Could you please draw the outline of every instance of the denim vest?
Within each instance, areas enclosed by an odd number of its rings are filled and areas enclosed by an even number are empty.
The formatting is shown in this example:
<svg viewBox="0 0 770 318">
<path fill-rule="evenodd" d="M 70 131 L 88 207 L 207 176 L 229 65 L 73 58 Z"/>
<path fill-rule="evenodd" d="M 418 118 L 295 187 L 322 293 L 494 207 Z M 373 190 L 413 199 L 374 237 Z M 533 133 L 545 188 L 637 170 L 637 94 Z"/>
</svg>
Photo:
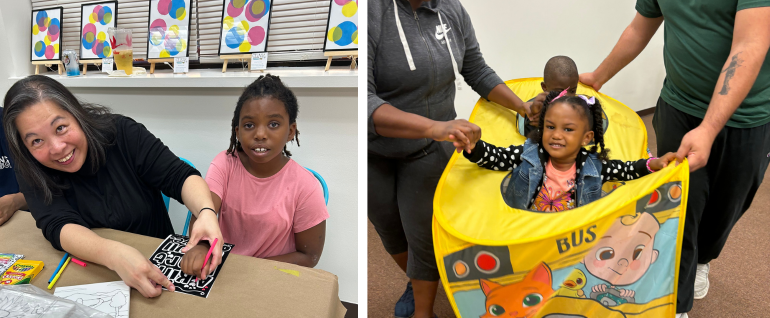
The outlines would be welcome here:
<svg viewBox="0 0 770 318">
<path fill-rule="evenodd" d="M 543 183 L 544 167 L 539 153 L 540 145 L 527 140 L 523 146 L 522 161 L 520 165 L 512 171 L 506 179 L 510 179 L 507 184 L 505 179 L 501 185 L 504 201 L 510 206 L 517 209 L 528 210 L 532 204 L 538 188 Z M 576 179 L 576 208 L 585 205 L 601 198 L 602 192 L 602 186 L 601 173 L 602 163 L 595 154 L 590 153 L 586 155 L 582 152 L 578 154 L 577 163 L 578 175 Z"/>
</svg>

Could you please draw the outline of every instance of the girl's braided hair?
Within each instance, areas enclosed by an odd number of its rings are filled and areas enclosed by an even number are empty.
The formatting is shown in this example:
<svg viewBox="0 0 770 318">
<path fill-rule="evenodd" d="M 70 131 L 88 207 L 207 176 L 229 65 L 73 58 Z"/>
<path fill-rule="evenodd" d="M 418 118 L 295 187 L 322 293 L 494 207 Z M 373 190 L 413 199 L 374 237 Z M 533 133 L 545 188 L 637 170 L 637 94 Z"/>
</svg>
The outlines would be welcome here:
<svg viewBox="0 0 770 318">
<path fill-rule="evenodd" d="M 237 103 L 231 125 L 231 132 L 230 145 L 226 153 L 235 156 L 235 152 L 241 147 L 241 143 L 237 139 L 236 132 L 236 128 L 239 124 L 241 110 L 244 104 L 251 99 L 262 98 L 275 98 L 283 103 L 289 116 L 289 124 L 295 124 L 298 113 L 298 105 L 297 98 L 291 90 L 283 84 L 279 77 L 269 74 L 261 76 L 251 84 L 245 88 Z M 295 130 L 295 139 L 299 147 L 299 130 Z M 284 145 L 283 153 L 290 158 L 291 154 Z"/>
</svg>

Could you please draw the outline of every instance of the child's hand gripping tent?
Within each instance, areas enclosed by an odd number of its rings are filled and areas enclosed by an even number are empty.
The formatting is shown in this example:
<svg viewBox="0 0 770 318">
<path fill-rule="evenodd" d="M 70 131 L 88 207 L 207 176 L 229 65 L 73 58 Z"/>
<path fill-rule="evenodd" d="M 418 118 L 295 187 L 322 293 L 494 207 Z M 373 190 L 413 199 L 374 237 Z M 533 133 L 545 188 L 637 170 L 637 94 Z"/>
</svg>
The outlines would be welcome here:
<svg viewBox="0 0 770 318">
<path fill-rule="evenodd" d="M 500 192 L 501 184 L 510 171 L 494 171 L 481 168 L 455 153 L 442 176 L 435 194 L 433 233 L 437 262 L 444 288 L 458 317 L 556 317 L 674 317 L 681 238 L 688 190 L 689 174 L 688 164 L 672 165 L 656 173 L 634 181 L 605 183 L 602 190 L 611 194 L 586 206 L 562 212 L 546 213 L 517 210 L 506 205 Z M 606 120 L 605 144 L 612 159 L 635 160 L 647 157 L 646 129 L 638 115 L 620 102 L 581 84 L 576 93 L 598 98 L 604 109 Z M 481 127 L 484 140 L 497 145 L 523 144 L 525 138 L 517 132 L 516 113 L 480 98 L 469 120 Z M 541 77 L 508 81 L 507 85 L 524 101 L 540 93 Z"/>
</svg>

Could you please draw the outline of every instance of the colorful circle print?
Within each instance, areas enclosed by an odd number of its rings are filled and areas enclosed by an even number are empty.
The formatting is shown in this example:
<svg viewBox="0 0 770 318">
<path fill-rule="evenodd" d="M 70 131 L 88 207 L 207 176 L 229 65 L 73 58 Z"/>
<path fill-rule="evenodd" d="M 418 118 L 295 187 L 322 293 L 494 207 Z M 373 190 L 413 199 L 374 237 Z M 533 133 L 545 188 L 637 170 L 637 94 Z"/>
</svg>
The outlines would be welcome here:
<svg viewBox="0 0 770 318">
<path fill-rule="evenodd" d="M 346 46 L 350 44 L 355 42 L 357 45 L 358 39 L 357 25 L 350 21 L 346 21 L 339 24 L 338 26 L 330 28 L 328 35 L 328 39 L 334 43 L 339 46 Z"/>
<path fill-rule="evenodd" d="M 83 28 L 81 34 L 81 42 L 84 49 L 91 50 L 93 54 L 99 58 L 105 58 L 111 56 L 111 48 L 108 41 L 106 32 L 102 31 L 97 32 L 96 24 L 107 25 L 113 22 L 113 16 L 112 9 L 106 6 L 96 5 L 88 18 L 90 23 L 86 24 Z"/>
<path fill-rule="evenodd" d="M 150 28 L 150 40 L 149 38 L 151 44 L 157 46 L 162 44 L 165 38 L 166 26 L 166 22 L 162 19 L 157 19 L 151 23 Z"/>
<path fill-rule="evenodd" d="M 228 16 L 232 17 L 236 17 L 240 15 L 243 11 L 244 7 L 246 4 L 248 0 L 225 0 L 228 1 L 227 9 L 227 12 Z"/>
<path fill-rule="evenodd" d="M 89 16 L 89 23 L 99 23 L 103 25 L 106 25 L 112 22 L 112 12 L 111 8 L 105 6 L 95 5 L 93 12 Z"/>
<path fill-rule="evenodd" d="M 241 52 L 250 52 L 253 46 L 257 46 L 265 42 L 266 37 L 266 31 L 262 26 L 256 25 L 250 26 L 249 23 L 259 21 L 269 13 L 271 4 L 269 0 L 227 0 L 227 15 L 223 19 L 224 45 L 231 49 L 237 49 Z M 240 17 L 245 19 L 236 24 L 235 19 Z"/>
<path fill-rule="evenodd" d="M 59 53 L 59 44 L 55 42 L 60 38 L 60 22 L 58 18 L 51 19 L 48 15 L 46 11 L 39 11 L 35 17 L 35 23 L 32 31 L 33 35 L 37 35 L 43 32 L 47 32 L 43 40 L 36 42 L 33 47 L 34 53 L 37 57 L 41 57 L 45 56 L 47 59 L 51 59 L 55 57 L 55 54 Z"/>
<path fill-rule="evenodd" d="M 158 12 L 162 15 L 168 15 L 172 18 L 180 20 L 183 20 L 187 14 L 184 0 L 160 0 L 158 3 Z"/>
<path fill-rule="evenodd" d="M 245 15 L 246 19 L 251 22 L 255 22 L 260 20 L 264 16 L 268 13 L 270 6 L 270 0 L 253 0 L 248 3 L 247 8 Z"/>
</svg>

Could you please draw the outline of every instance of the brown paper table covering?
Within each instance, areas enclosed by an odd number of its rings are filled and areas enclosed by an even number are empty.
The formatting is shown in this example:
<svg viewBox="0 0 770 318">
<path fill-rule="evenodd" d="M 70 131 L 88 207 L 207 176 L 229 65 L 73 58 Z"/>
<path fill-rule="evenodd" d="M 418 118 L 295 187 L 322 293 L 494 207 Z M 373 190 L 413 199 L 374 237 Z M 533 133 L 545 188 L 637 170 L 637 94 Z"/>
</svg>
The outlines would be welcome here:
<svg viewBox="0 0 770 318">
<path fill-rule="evenodd" d="M 291 264 L 238 255 L 230 254 L 214 284 L 208 298 L 164 291 L 161 296 L 149 299 L 144 297 L 135 289 L 131 289 L 130 317 L 334 317 L 343 318 L 346 311 L 338 296 L 338 281 L 337 276 L 322 270 L 308 268 Z M 32 284 L 51 293 L 58 287 L 122 280 L 117 274 L 104 266 L 90 263 L 85 268 L 70 262 L 52 289 L 47 289 L 48 281 L 65 253 L 54 249 L 44 237 L 29 212 L 19 210 L 10 220 L 0 227 L 0 253 L 13 253 L 25 255 L 25 259 L 43 261 L 45 268 L 32 280 Z M 161 243 L 160 239 L 109 229 L 93 229 L 101 237 L 124 243 L 135 248 L 148 258 Z M 299 272 L 299 277 L 283 272 L 278 269 L 294 270 Z"/>
</svg>

